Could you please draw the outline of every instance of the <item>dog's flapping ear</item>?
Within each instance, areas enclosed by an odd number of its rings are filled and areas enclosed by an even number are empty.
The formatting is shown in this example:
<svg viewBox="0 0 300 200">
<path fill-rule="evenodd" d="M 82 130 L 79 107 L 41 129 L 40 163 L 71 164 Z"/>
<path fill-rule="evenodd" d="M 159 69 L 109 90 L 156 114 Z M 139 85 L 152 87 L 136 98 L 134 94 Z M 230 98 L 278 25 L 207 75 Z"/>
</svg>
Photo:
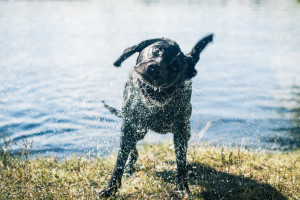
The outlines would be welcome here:
<svg viewBox="0 0 300 200">
<path fill-rule="evenodd" d="M 155 39 L 151 39 L 143 41 L 137 45 L 131 46 L 133 47 L 126 48 L 121 56 L 115 61 L 113 65 L 117 67 L 119 67 L 123 61 L 132 55 L 137 52 L 140 52 L 145 48 L 150 45 L 154 43 L 163 40 L 159 38 Z"/>
<path fill-rule="evenodd" d="M 213 41 L 213 34 L 211 34 L 198 41 L 197 43 L 193 48 L 191 52 L 190 53 L 186 55 L 186 60 L 188 64 L 187 74 L 186 75 L 188 79 L 190 79 L 196 76 L 197 72 L 195 68 L 195 66 L 199 60 L 200 58 L 200 54 L 204 49 L 207 45 L 208 44 Z"/>
<path fill-rule="evenodd" d="M 213 34 L 211 34 L 198 41 L 197 43 L 189 54 L 187 54 L 187 58 L 188 57 L 190 58 L 193 65 L 197 65 L 195 64 L 199 61 L 200 57 L 200 54 L 207 45 L 209 43 L 213 41 Z"/>
</svg>

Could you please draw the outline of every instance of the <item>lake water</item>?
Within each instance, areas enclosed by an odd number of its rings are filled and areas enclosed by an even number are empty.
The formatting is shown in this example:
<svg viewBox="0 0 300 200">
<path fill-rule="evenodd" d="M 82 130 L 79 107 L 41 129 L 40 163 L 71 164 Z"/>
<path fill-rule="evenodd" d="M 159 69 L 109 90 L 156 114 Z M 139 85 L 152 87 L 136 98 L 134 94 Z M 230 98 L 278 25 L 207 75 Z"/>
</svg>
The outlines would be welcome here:
<svg viewBox="0 0 300 200">
<path fill-rule="evenodd" d="M 215 33 L 215 41 L 205 49 L 197 66 L 198 74 L 193 80 L 193 111 L 191 119 L 192 129 L 191 144 L 239 145 L 256 149 L 277 150 L 289 150 L 299 147 L 300 131 L 300 2 L 295 0 L 278 1 L 264 0 L 169 1 L 150 0 L 138 1 L 92 1 L 0 1 L 0 136 L 14 141 L 13 149 L 17 149 L 26 141 L 32 144 L 33 153 L 62 156 L 73 154 L 82 154 L 103 155 L 118 148 L 121 120 L 115 117 L 102 107 L 101 100 L 117 108 L 121 108 L 123 88 L 130 69 L 134 64 L 136 55 L 125 61 L 121 68 L 114 68 L 112 63 L 126 48 L 148 38 L 169 37 L 178 42 L 183 52 L 188 53 L 198 40 L 209 33 Z M 149 133 L 143 142 L 157 143 L 172 139 L 171 134 L 161 135 Z"/>
</svg>

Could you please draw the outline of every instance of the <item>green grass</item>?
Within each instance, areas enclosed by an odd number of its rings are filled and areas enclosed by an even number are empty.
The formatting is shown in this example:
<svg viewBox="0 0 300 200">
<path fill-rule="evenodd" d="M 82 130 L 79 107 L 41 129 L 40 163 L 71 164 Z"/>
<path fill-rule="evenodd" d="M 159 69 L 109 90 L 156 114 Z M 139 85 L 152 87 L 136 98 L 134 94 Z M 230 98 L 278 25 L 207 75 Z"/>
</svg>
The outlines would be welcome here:
<svg viewBox="0 0 300 200">
<path fill-rule="evenodd" d="M 237 148 L 205 146 L 190 146 L 188 153 L 189 182 L 192 195 L 190 199 L 300 199 L 299 178 L 300 168 L 299 164 L 300 150 L 288 153 L 273 153 L 255 152 Z M 111 155 L 103 158 L 85 159 L 81 157 L 73 157 L 60 161 L 52 157 L 45 158 L 39 157 L 28 159 L 26 150 L 19 156 L 12 156 L 9 151 L 0 151 L 0 199 L 98 199 L 98 194 L 108 181 L 116 159 L 116 155 Z M 144 145 L 139 147 L 140 156 L 136 164 L 136 173 L 130 177 L 123 177 L 122 186 L 115 198 L 120 199 L 177 199 L 174 191 L 176 179 L 176 167 L 174 149 L 169 143 L 160 145 Z"/>
</svg>

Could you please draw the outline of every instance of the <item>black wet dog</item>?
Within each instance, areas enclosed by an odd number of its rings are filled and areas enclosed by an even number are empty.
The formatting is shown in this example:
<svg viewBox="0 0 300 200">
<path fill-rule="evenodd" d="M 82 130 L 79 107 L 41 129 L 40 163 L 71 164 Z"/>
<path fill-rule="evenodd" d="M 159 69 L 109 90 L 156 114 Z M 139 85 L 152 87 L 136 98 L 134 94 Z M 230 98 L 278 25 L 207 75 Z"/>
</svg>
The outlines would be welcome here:
<svg viewBox="0 0 300 200">
<path fill-rule="evenodd" d="M 114 195 L 117 190 L 121 185 L 121 181 L 124 170 L 128 173 L 134 172 L 134 165 L 137 159 L 138 153 L 136 148 L 136 144 L 139 140 L 143 139 L 146 133 L 150 130 L 160 133 L 166 133 L 170 132 L 174 134 L 174 142 L 177 165 L 177 187 L 179 191 L 184 191 L 189 194 L 189 189 L 187 179 L 186 159 L 188 140 L 190 137 L 190 124 L 189 119 L 191 115 L 191 99 L 192 89 L 191 80 L 197 73 L 195 66 L 199 59 L 201 51 L 213 40 L 213 35 L 209 35 L 198 42 L 189 54 L 184 55 L 175 41 L 165 38 L 154 39 L 146 40 L 137 45 L 126 49 L 119 59 L 113 64 L 119 67 L 124 60 L 136 52 L 140 53 L 127 82 L 124 90 L 122 111 L 119 111 L 105 104 L 105 107 L 118 116 L 123 118 L 123 122 L 121 130 L 120 147 L 115 167 L 107 188 L 100 192 L 100 197 L 108 197 Z"/>
</svg>

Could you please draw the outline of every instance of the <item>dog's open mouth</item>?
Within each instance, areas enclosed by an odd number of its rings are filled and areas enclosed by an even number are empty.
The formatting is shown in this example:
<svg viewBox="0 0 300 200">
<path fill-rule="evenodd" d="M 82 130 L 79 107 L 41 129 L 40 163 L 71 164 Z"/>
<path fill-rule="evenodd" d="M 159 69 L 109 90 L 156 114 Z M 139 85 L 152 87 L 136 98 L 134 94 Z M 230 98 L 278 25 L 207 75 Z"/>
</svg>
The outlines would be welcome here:
<svg viewBox="0 0 300 200">
<path fill-rule="evenodd" d="M 143 80 L 144 81 L 142 81 L 139 79 L 140 82 L 146 82 L 150 84 L 151 86 L 153 83 L 153 82 L 149 76 L 139 73 L 139 74 Z M 147 85 L 145 83 L 143 84 Z"/>
</svg>

